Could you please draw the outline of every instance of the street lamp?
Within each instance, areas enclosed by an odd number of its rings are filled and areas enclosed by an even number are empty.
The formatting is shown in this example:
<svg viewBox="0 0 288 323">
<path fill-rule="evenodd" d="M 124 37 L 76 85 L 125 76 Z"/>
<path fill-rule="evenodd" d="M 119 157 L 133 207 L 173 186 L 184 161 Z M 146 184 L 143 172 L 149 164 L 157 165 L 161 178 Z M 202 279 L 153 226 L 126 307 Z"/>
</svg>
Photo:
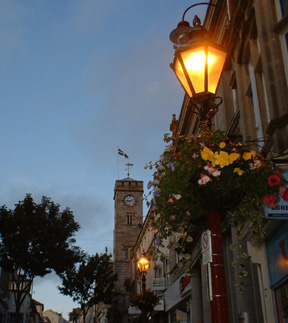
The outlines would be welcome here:
<svg viewBox="0 0 288 323">
<path fill-rule="evenodd" d="M 143 294 L 145 297 L 146 289 L 146 275 L 148 270 L 150 266 L 150 260 L 148 256 L 143 252 L 140 258 L 138 259 L 137 264 L 138 269 L 141 275 L 142 287 Z M 146 317 L 147 315 L 145 307 L 143 307 L 141 311 L 142 313 L 142 322 L 145 323 L 146 321 Z"/>
<path fill-rule="evenodd" d="M 200 121 L 206 121 L 215 115 L 217 108 L 223 100 L 217 105 L 214 104 L 215 97 L 226 59 L 227 53 L 222 47 L 209 39 L 207 30 L 201 24 L 200 20 L 196 15 L 193 21 L 193 27 L 190 26 L 189 22 L 185 21 L 185 15 L 188 10 L 198 5 L 213 5 L 208 3 L 198 3 L 187 8 L 182 17 L 182 21 L 178 23 L 177 28 L 170 33 L 170 39 L 175 45 L 175 54 L 173 62 L 170 65 L 187 94 L 201 105 L 199 111 Z"/>
<path fill-rule="evenodd" d="M 218 6 L 208 3 L 198 3 L 187 8 L 183 15 L 182 20 L 178 25 L 176 29 L 171 32 L 170 39 L 175 45 L 175 54 L 173 63 L 170 65 L 187 94 L 199 105 L 199 114 L 200 124 L 207 121 L 210 126 L 210 121 L 217 111 L 218 107 L 222 101 L 217 105 L 215 103 L 217 89 L 225 62 L 227 54 L 225 50 L 208 39 L 208 32 L 201 24 L 200 20 L 196 15 L 193 21 L 193 27 L 186 21 L 184 20 L 186 12 L 197 5 Z M 221 216 L 220 212 L 213 212 L 207 209 L 206 216 L 206 221 L 207 229 L 211 231 L 212 261 L 208 264 L 209 272 L 209 286 L 211 286 L 210 300 L 211 308 L 211 318 L 213 323 L 229 323 L 229 317 L 224 263 L 221 222 Z"/>
<path fill-rule="evenodd" d="M 138 269 L 141 274 L 142 288 L 144 294 L 146 290 L 146 274 L 150 266 L 150 260 L 145 253 L 142 253 L 142 256 L 138 259 L 137 263 Z"/>
</svg>

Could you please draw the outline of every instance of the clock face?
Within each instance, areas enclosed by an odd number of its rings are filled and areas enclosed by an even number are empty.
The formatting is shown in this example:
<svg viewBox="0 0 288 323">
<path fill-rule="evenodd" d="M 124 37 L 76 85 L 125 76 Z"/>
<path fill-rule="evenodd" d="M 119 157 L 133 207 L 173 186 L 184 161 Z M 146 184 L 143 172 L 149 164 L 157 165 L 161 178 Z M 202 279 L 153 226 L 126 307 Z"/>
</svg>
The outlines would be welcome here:
<svg viewBox="0 0 288 323">
<path fill-rule="evenodd" d="M 135 203 L 135 198 L 131 195 L 126 195 L 124 198 L 124 203 L 126 206 L 130 206 L 129 207 L 134 205 Z"/>
</svg>

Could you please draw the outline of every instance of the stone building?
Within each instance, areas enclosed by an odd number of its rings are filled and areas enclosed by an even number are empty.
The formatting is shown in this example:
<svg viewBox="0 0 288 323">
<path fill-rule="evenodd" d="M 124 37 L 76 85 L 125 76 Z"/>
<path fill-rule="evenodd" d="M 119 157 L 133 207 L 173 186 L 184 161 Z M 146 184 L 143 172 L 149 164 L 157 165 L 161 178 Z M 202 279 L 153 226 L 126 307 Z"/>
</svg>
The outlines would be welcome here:
<svg viewBox="0 0 288 323">
<path fill-rule="evenodd" d="M 143 224 L 143 181 L 138 181 L 128 177 L 127 178 L 115 181 L 114 196 L 115 204 L 113 253 L 114 269 L 118 277 L 115 283 L 115 290 L 118 294 L 113 305 L 111 322 L 119 322 L 123 323 L 128 321 L 128 309 L 130 297 L 130 291 L 131 279 L 130 275 L 131 269 L 130 257 L 135 245 L 138 236 Z"/>
<path fill-rule="evenodd" d="M 63 319 L 62 313 L 58 313 L 50 309 L 47 310 L 43 312 L 43 316 L 44 318 L 48 318 L 51 323 L 67 323 L 67 322 L 64 317 Z"/>
</svg>

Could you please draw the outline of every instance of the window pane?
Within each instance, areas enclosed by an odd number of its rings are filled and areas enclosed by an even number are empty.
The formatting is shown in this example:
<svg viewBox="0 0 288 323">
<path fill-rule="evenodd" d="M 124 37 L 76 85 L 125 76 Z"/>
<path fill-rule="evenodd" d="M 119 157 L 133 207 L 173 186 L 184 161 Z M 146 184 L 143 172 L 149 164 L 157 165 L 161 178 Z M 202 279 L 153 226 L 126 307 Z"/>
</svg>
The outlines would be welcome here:
<svg viewBox="0 0 288 323">
<path fill-rule="evenodd" d="M 285 37 L 286 44 L 287 52 L 288 50 L 288 33 L 286 33 L 284 37 Z"/>
<path fill-rule="evenodd" d="M 288 1 L 286 0 L 280 0 L 280 3 L 282 16 L 284 16 L 288 14 Z"/>
</svg>

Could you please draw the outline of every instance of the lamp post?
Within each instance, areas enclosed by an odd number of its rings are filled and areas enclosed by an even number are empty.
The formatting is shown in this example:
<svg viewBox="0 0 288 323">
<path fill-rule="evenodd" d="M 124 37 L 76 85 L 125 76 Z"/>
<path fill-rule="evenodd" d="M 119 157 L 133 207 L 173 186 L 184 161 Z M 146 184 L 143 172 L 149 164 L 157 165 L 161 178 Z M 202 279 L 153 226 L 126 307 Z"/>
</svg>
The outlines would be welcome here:
<svg viewBox="0 0 288 323">
<path fill-rule="evenodd" d="M 199 105 L 199 118 L 200 124 L 207 121 L 210 126 L 212 117 L 213 117 L 222 101 L 217 105 L 215 104 L 216 94 L 227 54 L 224 49 L 209 40 L 207 30 L 201 24 L 200 20 L 196 15 L 193 21 L 193 27 L 186 21 L 184 20 L 186 12 L 197 5 L 213 5 L 208 3 L 198 3 L 187 8 L 183 15 L 182 20 L 178 25 L 176 29 L 171 32 L 170 39 L 174 44 L 175 54 L 173 63 L 170 65 L 187 94 Z M 229 323 L 229 317 L 223 251 L 221 221 L 220 212 L 210 211 L 208 206 L 206 214 L 206 223 L 207 227 L 211 232 L 212 260 L 208 265 L 210 269 L 210 283 L 211 289 L 210 293 L 211 315 L 211 321 L 214 323 Z"/>
<path fill-rule="evenodd" d="M 148 270 L 150 266 L 150 260 L 148 256 L 143 252 L 141 257 L 138 259 L 137 264 L 138 269 L 141 275 L 141 278 L 143 295 L 145 295 L 146 291 L 146 275 Z M 142 322 L 145 323 L 147 314 L 145 308 L 143 308 L 142 311 Z"/>
</svg>

